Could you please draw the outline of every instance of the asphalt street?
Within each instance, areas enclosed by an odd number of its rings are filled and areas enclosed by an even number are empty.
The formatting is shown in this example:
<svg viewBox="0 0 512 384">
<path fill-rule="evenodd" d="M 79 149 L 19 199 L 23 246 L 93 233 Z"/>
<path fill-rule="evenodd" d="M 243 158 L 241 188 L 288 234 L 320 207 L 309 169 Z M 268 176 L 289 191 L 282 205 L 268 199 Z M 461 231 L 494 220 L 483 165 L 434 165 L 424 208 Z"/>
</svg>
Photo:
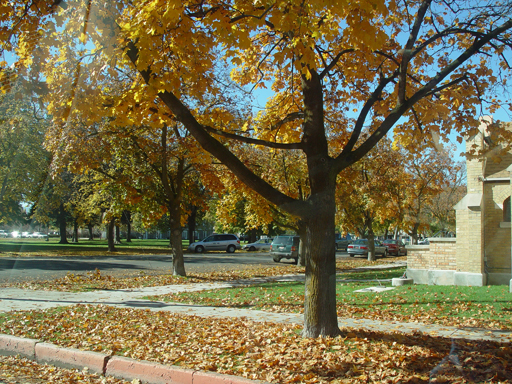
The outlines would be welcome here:
<svg viewBox="0 0 512 384">
<path fill-rule="evenodd" d="M 136 273 L 140 271 L 150 274 L 169 273 L 172 269 L 172 255 L 136 255 L 132 256 L 120 255 L 106 255 L 104 256 L 66 256 L 50 258 L 46 257 L 0 257 L 0 283 L 16 282 L 34 280 L 47 280 L 62 277 L 69 273 L 81 274 L 98 269 L 103 273 L 118 275 L 124 275 Z M 237 268 L 242 265 L 256 265 L 273 267 L 277 265 L 267 252 L 237 252 L 233 254 L 221 253 L 188 254 L 184 255 L 186 272 L 207 272 Z M 284 260 L 278 263 L 282 265 L 292 264 L 291 260 Z M 337 252 L 337 257 L 348 257 L 347 253 Z"/>
</svg>

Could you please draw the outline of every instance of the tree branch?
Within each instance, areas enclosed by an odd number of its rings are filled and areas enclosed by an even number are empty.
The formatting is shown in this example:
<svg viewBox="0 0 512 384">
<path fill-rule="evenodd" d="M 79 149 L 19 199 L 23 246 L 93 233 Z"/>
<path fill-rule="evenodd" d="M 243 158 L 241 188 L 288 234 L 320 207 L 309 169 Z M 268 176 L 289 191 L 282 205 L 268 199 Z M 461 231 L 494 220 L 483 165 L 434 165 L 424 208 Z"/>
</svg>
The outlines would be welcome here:
<svg viewBox="0 0 512 384">
<path fill-rule="evenodd" d="M 293 112 L 289 114 L 285 117 L 285 118 L 276 123 L 277 124 L 272 125 L 270 129 L 271 131 L 279 129 L 280 127 L 286 123 L 302 118 L 304 118 L 304 113 L 302 112 Z"/>
<path fill-rule="evenodd" d="M 251 138 L 219 130 L 212 127 L 202 125 L 207 132 L 238 141 L 243 142 L 250 144 L 259 145 L 272 148 L 289 150 L 292 149 L 303 149 L 303 143 L 279 143 L 256 139 Z"/>
<path fill-rule="evenodd" d="M 345 49 L 337 54 L 335 58 L 332 60 L 330 64 L 326 66 L 319 76 L 322 80 L 328 73 L 339 61 L 343 55 L 347 53 L 353 52 L 356 50 L 354 49 Z"/>
<path fill-rule="evenodd" d="M 409 62 L 412 57 L 414 43 L 416 42 L 420 29 L 426 13 L 432 1 L 433 0 L 424 0 L 418 10 L 416 18 L 412 29 L 407 42 L 404 49 L 400 50 L 402 57 L 400 65 L 399 81 L 398 86 L 398 104 L 403 104 L 405 100 L 406 96 L 407 75 L 407 71 Z"/>
<path fill-rule="evenodd" d="M 243 182 L 249 187 L 277 206 L 284 207 L 293 214 L 299 216 L 304 216 L 307 211 L 307 206 L 302 202 L 296 200 L 284 194 L 273 187 L 254 173 L 224 145 L 209 134 L 206 130 L 194 117 L 189 109 L 171 92 L 164 91 L 157 94 L 160 99 L 173 113 L 178 121 L 180 121 L 195 138 L 202 148 L 214 156 L 225 165 Z M 127 46 L 126 53 L 133 65 L 137 68 L 138 53 L 138 49 L 133 41 L 128 41 Z M 150 83 L 152 75 L 152 71 L 148 68 L 143 70 L 138 70 L 143 79 L 146 83 Z"/>
</svg>

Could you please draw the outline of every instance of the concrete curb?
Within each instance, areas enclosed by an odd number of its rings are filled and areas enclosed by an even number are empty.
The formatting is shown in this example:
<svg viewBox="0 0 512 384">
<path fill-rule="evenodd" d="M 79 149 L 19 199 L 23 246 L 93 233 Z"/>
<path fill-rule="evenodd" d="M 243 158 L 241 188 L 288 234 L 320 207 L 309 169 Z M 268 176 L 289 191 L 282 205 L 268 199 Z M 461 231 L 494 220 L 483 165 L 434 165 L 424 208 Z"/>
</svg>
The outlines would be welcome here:
<svg viewBox="0 0 512 384">
<path fill-rule="evenodd" d="M 0 334 L 0 355 L 7 356 L 19 356 L 27 358 L 42 364 L 49 364 L 57 367 L 75 369 L 87 369 L 92 372 L 106 376 L 110 376 L 127 380 L 139 379 L 143 384 L 264 384 L 267 382 L 251 380 L 236 376 L 219 374 L 214 372 L 206 372 L 166 365 L 148 361 L 141 361 L 123 357 L 106 355 L 101 353 L 62 347 L 32 339 L 27 339 L 8 335 Z"/>
<path fill-rule="evenodd" d="M 27 358 L 31 360 L 36 360 L 35 349 L 38 340 L 21 338 L 13 336 L 0 334 L 0 355 L 5 356 L 19 355 L 23 357 Z"/>
<path fill-rule="evenodd" d="M 86 367 L 92 372 L 103 375 L 105 374 L 105 368 L 109 360 L 109 356 L 98 352 L 84 351 L 76 349 L 59 347 L 53 344 L 41 342 L 35 344 L 35 351 L 36 361 L 41 364 L 47 364 L 62 368 L 74 369 L 75 368 L 82 369 Z"/>
</svg>

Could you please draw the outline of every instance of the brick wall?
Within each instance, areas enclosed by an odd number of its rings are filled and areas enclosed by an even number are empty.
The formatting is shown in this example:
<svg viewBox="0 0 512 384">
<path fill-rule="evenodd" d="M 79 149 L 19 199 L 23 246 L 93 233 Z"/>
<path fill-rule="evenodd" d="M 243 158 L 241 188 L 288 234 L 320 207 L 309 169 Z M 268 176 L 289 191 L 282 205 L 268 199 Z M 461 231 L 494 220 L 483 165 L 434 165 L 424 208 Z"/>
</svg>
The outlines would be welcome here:
<svg viewBox="0 0 512 384">
<path fill-rule="evenodd" d="M 429 245 L 424 245 L 416 246 L 407 246 L 407 264 L 408 268 L 415 269 L 428 269 L 429 261 Z"/>
<path fill-rule="evenodd" d="M 434 238 L 430 239 L 429 266 L 428 270 L 457 270 L 456 253 L 456 238 Z"/>
<path fill-rule="evenodd" d="M 407 265 L 409 269 L 428 270 L 456 270 L 456 243 L 455 238 L 430 238 L 430 245 L 428 246 L 421 245 L 415 246 L 408 246 Z"/>
</svg>

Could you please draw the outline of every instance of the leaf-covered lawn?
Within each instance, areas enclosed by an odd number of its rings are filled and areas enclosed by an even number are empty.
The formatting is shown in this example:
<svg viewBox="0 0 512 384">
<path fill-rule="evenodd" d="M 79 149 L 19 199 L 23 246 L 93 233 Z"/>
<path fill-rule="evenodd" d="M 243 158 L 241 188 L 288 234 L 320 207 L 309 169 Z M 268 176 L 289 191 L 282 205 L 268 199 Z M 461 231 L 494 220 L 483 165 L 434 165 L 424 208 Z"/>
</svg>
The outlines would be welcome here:
<svg viewBox="0 0 512 384">
<path fill-rule="evenodd" d="M 136 309 L 123 309 L 104 306 L 79 306 L 42 311 L 10 313 L 0 316 L 0 332 L 22 337 L 34 338 L 64 346 L 177 365 L 184 367 L 237 375 L 277 383 L 401 383 L 512 383 L 512 345 L 492 342 L 454 340 L 432 337 L 421 334 L 408 335 L 345 329 L 343 337 L 329 338 L 305 339 L 300 336 L 301 328 L 296 325 L 251 322 L 243 319 L 213 319 Z"/>
<path fill-rule="evenodd" d="M 147 274 L 142 271 L 121 276 L 102 273 L 98 270 L 81 274 L 69 274 L 64 277 L 52 280 L 43 280 L 27 281 L 16 283 L 0 283 L 1 288 L 6 286 L 29 289 L 65 291 L 81 291 L 111 289 L 126 289 L 177 284 L 186 284 L 247 279 L 258 277 L 264 277 L 279 276 L 291 274 L 304 274 L 304 268 L 288 264 L 276 264 L 271 267 L 264 267 L 253 265 L 239 266 L 238 270 L 228 269 L 205 273 L 188 273 L 187 277 L 175 276 L 168 274 Z M 388 258 L 372 262 L 362 259 L 345 259 L 337 260 L 336 264 L 337 272 L 340 273 L 353 270 L 355 268 L 393 262 L 404 259 L 396 258 Z"/>
<path fill-rule="evenodd" d="M 0 356 L 0 383 L 11 384 L 46 384 L 51 383 L 55 384 L 60 383 L 101 384 L 127 384 L 130 382 L 112 377 L 105 377 L 83 370 L 58 368 L 45 364 L 40 364 L 28 359 L 15 356 Z"/>
</svg>

